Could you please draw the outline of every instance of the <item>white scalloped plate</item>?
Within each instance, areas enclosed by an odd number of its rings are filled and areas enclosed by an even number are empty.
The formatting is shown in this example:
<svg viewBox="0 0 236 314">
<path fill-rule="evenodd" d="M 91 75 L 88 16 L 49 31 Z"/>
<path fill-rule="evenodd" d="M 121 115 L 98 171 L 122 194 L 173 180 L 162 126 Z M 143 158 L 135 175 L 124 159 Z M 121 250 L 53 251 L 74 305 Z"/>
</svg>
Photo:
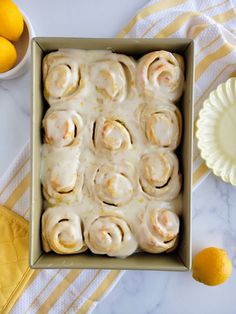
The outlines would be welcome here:
<svg viewBox="0 0 236 314">
<path fill-rule="evenodd" d="M 228 182 L 235 186 L 236 186 L 236 78 L 231 78 L 224 83 L 219 85 L 216 90 L 212 91 L 209 96 L 209 98 L 204 101 L 203 108 L 201 109 L 197 123 L 197 129 L 196 136 L 198 140 L 198 147 L 201 153 L 201 157 L 205 160 L 208 167 L 212 169 L 214 174 L 221 177 L 223 181 Z"/>
</svg>

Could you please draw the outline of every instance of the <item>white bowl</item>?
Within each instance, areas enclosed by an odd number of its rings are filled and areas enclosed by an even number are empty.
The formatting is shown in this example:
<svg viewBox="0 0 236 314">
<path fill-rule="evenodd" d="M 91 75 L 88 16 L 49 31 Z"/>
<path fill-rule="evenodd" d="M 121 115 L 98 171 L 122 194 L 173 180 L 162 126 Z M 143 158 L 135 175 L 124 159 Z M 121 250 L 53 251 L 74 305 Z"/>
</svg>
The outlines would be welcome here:
<svg viewBox="0 0 236 314">
<path fill-rule="evenodd" d="M 201 153 L 201 157 L 205 160 L 208 167 L 212 170 L 214 174 L 221 177 L 223 181 L 230 183 L 236 187 L 236 78 L 231 78 L 224 83 L 219 85 L 216 90 L 211 92 L 208 99 L 205 100 L 202 108 L 199 114 L 199 118 L 197 122 L 197 129 L 196 136 L 198 140 L 198 147 Z"/>
<path fill-rule="evenodd" d="M 10 70 L 6 72 L 2 73 L 0 73 L 0 80 L 4 80 L 16 78 L 26 72 L 27 69 L 29 69 L 30 62 L 31 38 L 35 36 L 35 34 L 32 26 L 29 19 L 25 13 L 21 10 L 24 20 L 24 28 L 23 33 L 18 41 L 13 44 L 15 45 L 17 52 L 17 61 L 15 66 Z"/>
</svg>

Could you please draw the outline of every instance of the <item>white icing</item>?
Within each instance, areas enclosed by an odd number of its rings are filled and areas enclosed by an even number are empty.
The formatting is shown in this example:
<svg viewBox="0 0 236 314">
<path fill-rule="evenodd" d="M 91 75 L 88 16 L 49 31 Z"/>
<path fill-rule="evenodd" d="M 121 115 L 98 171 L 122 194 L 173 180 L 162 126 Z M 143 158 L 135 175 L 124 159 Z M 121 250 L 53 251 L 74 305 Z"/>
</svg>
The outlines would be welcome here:
<svg viewBox="0 0 236 314">
<path fill-rule="evenodd" d="M 136 251 L 137 247 L 137 242 L 131 229 L 127 222 L 121 217 L 115 213 L 113 214 L 97 216 L 93 221 L 92 220 L 85 230 L 85 240 L 88 246 L 93 253 L 98 254 L 106 254 L 110 256 L 125 257 L 130 255 Z"/>
<path fill-rule="evenodd" d="M 156 98 L 156 99 L 161 98 L 176 102 L 181 96 L 183 91 L 184 85 L 183 61 L 181 57 L 177 55 L 164 51 L 155 51 L 147 54 L 140 59 L 138 67 L 138 84 L 140 88 L 147 97 Z"/>
<path fill-rule="evenodd" d="M 54 145 L 58 147 L 63 147 L 71 145 L 78 144 L 79 140 L 80 140 L 83 123 L 82 119 L 80 115 L 74 111 L 67 111 L 64 110 L 60 111 L 54 111 L 46 115 L 43 121 L 43 124 L 45 132 L 45 142 L 49 144 Z"/>
<path fill-rule="evenodd" d="M 81 220 L 79 214 L 73 209 L 68 210 L 66 207 L 59 206 L 61 207 L 52 207 L 47 209 L 44 213 L 42 219 L 42 236 L 44 251 L 48 252 L 52 250 L 60 254 L 73 254 L 82 252 L 86 250 L 87 248 L 84 242 L 82 231 Z"/>
<path fill-rule="evenodd" d="M 51 54 L 44 62 L 44 83 L 47 79 L 47 74 L 50 68 L 50 64 L 56 65 L 65 62 L 71 66 L 72 72 L 79 69 L 79 86 L 60 98 L 55 86 L 45 94 L 50 106 L 44 119 L 44 128 L 47 123 L 47 135 L 54 143 L 43 143 L 42 148 L 42 182 L 47 200 L 52 205 L 66 208 L 63 214 L 67 211 L 76 211 L 83 222 L 88 245 L 94 253 L 123 257 L 133 253 L 138 246 L 134 236 L 134 226 L 139 224 L 139 215 L 151 202 L 154 206 L 162 200 L 169 201 L 168 205 L 179 214 L 181 210 L 181 197 L 178 193 L 181 187 L 177 159 L 170 154 L 170 166 L 166 165 L 156 155 L 157 151 L 163 153 L 177 146 L 181 133 L 181 123 L 176 122 L 180 129 L 177 135 L 168 114 L 162 118 L 163 111 L 160 111 L 161 120 L 153 124 L 153 131 L 163 146 L 170 143 L 170 148 L 164 149 L 153 143 L 147 138 L 146 125 L 152 115 L 160 109 L 160 102 L 146 102 L 146 97 L 138 88 L 135 82 L 136 68 L 136 62 L 125 56 L 114 54 L 109 51 L 63 50 Z M 161 102 L 161 108 L 175 112 L 176 107 L 172 104 Z M 120 229 L 117 224 L 125 230 L 127 236 L 121 241 Z M 55 121 L 50 121 L 49 116 L 55 112 L 60 113 Z M 162 190 L 155 188 L 166 183 L 171 176 L 170 184 Z M 143 165 L 145 157 L 149 155 L 146 170 L 150 175 L 146 174 Z M 74 117 L 77 117 L 77 136 L 74 140 L 75 123 Z M 65 137 L 65 123 L 67 123 L 68 134 L 73 136 Z M 106 230 L 101 234 L 96 233 L 100 227 Z M 67 243 L 66 232 L 63 237 L 63 242 Z M 91 242 L 99 242 L 100 249 Z M 51 182 L 57 181 L 57 189 Z M 71 82 L 71 78 L 66 74 L 66 78 Z M 62 90 L 67 88 L 64 83 Z M 117 248 L 113 248 L 114 242 Z"/>
<path fill-rule="evenodd" d="M 180 112 L 177 107 L 169 103 L 160 103 L 156 106 L 150 105 L 144 105 L 140 110 L 140 123 L 143 129 L 150 144 L 154 145 L 160 148 L 166 148 L 170 150 L 175 150 L 179 144 L 181 138 L 182 120 Z"/>
<path fill-rule="evenodd" d="M 92 84 L 95 86 L 97 93 L 102 98 L 107 98 L 116 101 L 120 101 L 124 100 L 127 95 L 127 89 L 126 78 L 124 70 L 120 63 L 118 63 L 112 60 L 99 62 L 91 65 L 90 75 Z"/>
<path fill-rule="evenodd" d="M 164 204 L 159 203 L 154 207 L 149 207 L 144 210 L 141 214 L 139 224 L 135 225 L 135 230 L 138 240 L 140 247 L 146 251 L 152 253 L 160 253 L 170 249 L 175 245 L 177 240 L 177 236 L 179 232 L 179 219 L 177 215 L 172 211 L 166 208 L 165 208 Z"/>
<path fill-rule="evenodd" d="M 140 165 L 140 182 L 142 186 L 144 192 L 151 196 L 155 197 L 156 199 L 166 201 L 170 201 L 174 199 L 179 194 L 181 187 L 181 176 L 179 173 L 179 167 L 178 160 L 175 154 L 171 152 L 167 151 L 162 152 L 158 151 L 151 153 L 147 154 L 142 157 Z"/>
</svg>

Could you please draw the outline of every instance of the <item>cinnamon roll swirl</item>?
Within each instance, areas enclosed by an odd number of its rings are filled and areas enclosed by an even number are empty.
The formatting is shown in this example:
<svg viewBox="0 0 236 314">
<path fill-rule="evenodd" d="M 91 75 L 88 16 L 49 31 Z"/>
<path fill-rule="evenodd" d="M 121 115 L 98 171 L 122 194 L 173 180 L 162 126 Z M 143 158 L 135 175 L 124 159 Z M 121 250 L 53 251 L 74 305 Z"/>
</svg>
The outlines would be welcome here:
<svg viewBox="0 0 236 314">
<path fill-rule="evenodd" d="M 94 85 L 97 95 L 98 100 L 101 101 L 121 102 L 125 100 L 131 93 L 135 83 L 135 63 L 133 59 L 127 56 L 118 54 L 110 54 L 109 58 L 104 59 L 95 61 L 90 66 L 90 82 Z"/>
<path fill-rule="evenodd" d="M 130 226 L 124 219 L 116 213 L 106 215 L 96 216 L 85 228 L 84 237 L 85 235 L 85 241 L 87 245 L 92 252 L 96 254 L 105 254 L 109 256 L 120 257 L 124 258 L 134 253 L 137 248 L 137 242 L 134 236 Z"/>
<path fill-rule="evenodd" d="M 123 122 L 118 119 L 114 118 L 98 118 L 94 124 L 93 136 L 93 140 L 95 148 L 99 150 L 108 152 L 112 153 L 126 151 L 132 147 L 132 138 L 129 130 Z"/>
<path fill-rule="evenodd" d="M 75 145 L 79 144 L 80 140 L 80 134 L 83 127 L 83 121 L 80 115 L 75 111 L 66 111 L 62 110 L 60 111 L 53 111 L 46 115 L 43 121 L 43 125 L 45 133 L 44 140 L 45 143 L 59 147 L 63 147 Z"/>
<path fill-rule="evenodd" d="M 134 178 L 135 170 L 134 166 L 130 163 L 123 161 L 119 164 L 105 164 L 101 166 L 96 169 L 92 176 L 92 181 L 91 186 L 92 194 L 97 196 L 98 199 L 105 204 L 112 206 L 121 206 L 129 202 L 133 198 L 135 191 L 136 186 Z"/>
<path fill-rule="evenodd" d="M 59 206 L 61 207 L 53 207 L 49 208 L 43 213 L 42 220 L 42 240 L 43 248 L 45 252 L 53 251 L 59 254 L 75 254 L 83 252 L 87 249 L 86 245 L 83 238 L 83 225 L 79 215 L 76 211 L 71 208 L 65 207 Z"/>
<path fill-rule="evenodd" d="M 81 200 L 82 195 L 83 175 L 82 171 L 78 168 L 78 164 L 73 163 L 69 160 L 67 161 L 62 161 L 57 164 L 53 165 L 47 172 L 43 179 L 43 193 L 46 200 L 51 204 L 55 204 L 62 203 L 69 204 L 73 202 L 77 202 Z"/>
<path fill-rule="evenodd" d="M 141 160 L 141 164 L 140 166 L 141 170 L 140 175 L 140 183 L 142 188 L 145 193 L 160 200 L 166 201 L 174 199 L 180 191 L 181 187 L 181 176 L 179 173 L 179 164 L 176 155 L 171 152 L 167 151 L 158 151 L 148 154 L 144 155 Z"/>
<path fill-rule="evenodd" d="M 159 105 L 155 107 L 151 107 L 146 104 L 141 114 L 141 125 L 142 125 L 148 140 L 151 144 L 161 148 L 161 147 L 170 149 L 171 150 L 175 150 L 180 142 L 182 130 L 182 119 L 181 114 L 179 110 L 176 106 L 172 105 L 166 106 L 168 105 Z"/>
<path fill-rule="evenodd" d="M 84 75 L 82 75 L 83 69 L 83 65 L 81 65 L 75 55 L 66 50 L 61 50 L 56 52 L 51 53 L 45 56 L 43 60 L 43 73 L 44 91 L 44 95 L 49 104 L 52 105 L 56 104 L 62 101 L 67 101 L 73 98 L 83 90 L 85 83 L 83 80 Z"/>
<path fill-rule="evenodd" d="M 179 55 L 175 54 L 165 51 L 156 51 L 147 54 L 142 57 L 139 61 L 137 71 L 138 75 L 137 77 L 138 87 L 141 93 L 148 97 L 159 99 L 160 98 L 169 100 L 175 102 L 180 98 L 183 92 L 184 82 L 184 63 L 182 57 Z"/>
<path fill-rule="evenodd" d="M 170 249 L 176 246 L 177 237 L 179 232 L 179 218 L 174 212 L 167 209 L 160 204 L 159 206 L 147 208 L 145 210 L 140 216 L 140 223 L 136 225 L 136 232 L 139 245 L 144 251 L 151 253 L 161 253 Z"/>
</svg>

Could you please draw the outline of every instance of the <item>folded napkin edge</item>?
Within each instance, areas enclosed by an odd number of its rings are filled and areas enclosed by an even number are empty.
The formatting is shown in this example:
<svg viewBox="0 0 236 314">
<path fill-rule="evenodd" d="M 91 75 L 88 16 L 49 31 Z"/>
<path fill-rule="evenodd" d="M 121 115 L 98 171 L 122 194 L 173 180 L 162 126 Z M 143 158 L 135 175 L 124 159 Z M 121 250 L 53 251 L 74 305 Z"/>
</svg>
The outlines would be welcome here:
<svg viewBox="0 0 236 314">
<path fill-rule="evenodd" d="M 23 225 L 23 227 L 28 229 L 29 225 L 28 221 L 26 220 L 21 216 L 15 212 L 8 208 L 3 205 L 0 205 L 0 214 L 1 212 L 10 219 L 16 221 L 21 224 Z"/>
</svg>

